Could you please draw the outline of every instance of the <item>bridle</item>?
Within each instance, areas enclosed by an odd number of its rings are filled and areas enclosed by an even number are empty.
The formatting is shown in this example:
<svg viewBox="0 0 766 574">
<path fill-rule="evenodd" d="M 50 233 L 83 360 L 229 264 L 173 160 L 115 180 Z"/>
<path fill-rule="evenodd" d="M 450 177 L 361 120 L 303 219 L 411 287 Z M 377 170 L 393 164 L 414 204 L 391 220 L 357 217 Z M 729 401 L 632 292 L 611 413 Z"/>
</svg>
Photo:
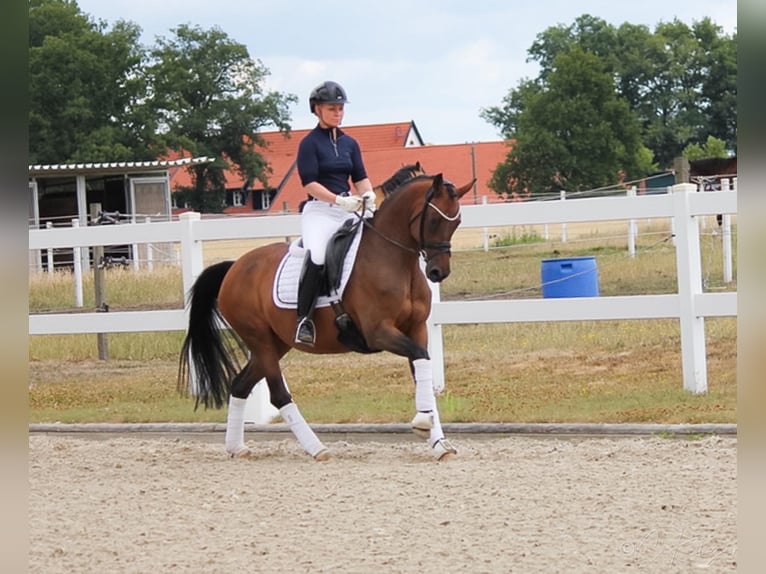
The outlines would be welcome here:
<svg viewBox="0 0 766 574">
<path fill-rule="evenodd" d="M 436 191 L 433 184 L 427 192 L 425 198 L 424 207 L 410 219 L 407 226 L 411 226 L 414 221 L 419 217 L 419 244 L 418 249 L 414 249 L 386 236 L 373 226 L 368 219 L 363 219 L 363 224 L 380 236 L 380 237 L 406 251 L 422 256 L 426 263 L 434 256 L 441 254 L 449 254 L 451 251 L 451 241 L 435 242 L 430 242 L 425 240 L 425 229 L 426 211 L 428 207 L 433 209 L 445 220 L 449 222 L 454 222 L 460 217 L 461 213 L 460 203 L 458 201 L 458 208 L 456 213 L 452 217 L 445 214 L 442 210 L 431 202 Z M 428 250 L 436 251 L 433 255 L 429 256 Z"/>
</svg>

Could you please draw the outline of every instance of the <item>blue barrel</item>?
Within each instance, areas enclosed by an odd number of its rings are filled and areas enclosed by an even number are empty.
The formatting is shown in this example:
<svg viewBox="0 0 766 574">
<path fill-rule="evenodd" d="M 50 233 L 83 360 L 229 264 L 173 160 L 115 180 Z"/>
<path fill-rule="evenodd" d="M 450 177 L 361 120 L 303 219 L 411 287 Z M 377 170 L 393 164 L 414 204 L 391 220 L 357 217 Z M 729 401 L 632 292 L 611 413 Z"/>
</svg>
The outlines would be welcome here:
<svg viewBox="0 0 766 574">
<path fill-rule="evenodd" d="M 581 257 L 546 259 L 541 262 L 542 293 L 544 298 L 587 297 L 599 296 L 599 288 L 598 271 L 595 257 L 591 256 Z"/>
</svg>

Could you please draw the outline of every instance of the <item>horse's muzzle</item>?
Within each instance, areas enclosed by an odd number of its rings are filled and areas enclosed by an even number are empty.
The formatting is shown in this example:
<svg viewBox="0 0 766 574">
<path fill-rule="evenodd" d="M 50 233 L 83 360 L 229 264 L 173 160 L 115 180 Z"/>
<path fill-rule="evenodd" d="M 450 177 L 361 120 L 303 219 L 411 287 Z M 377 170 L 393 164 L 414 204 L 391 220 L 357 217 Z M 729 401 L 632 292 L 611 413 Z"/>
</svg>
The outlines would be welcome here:
<svg viewBox="0 0 766 574">
<path fill-rule="evenodd" d="M 426 267 L 426 276 L 431 282 L 438 283 L 442 281 L 448 277 L 450 273 L 449 266 L 445 269 L 437 265 L 428 264 Z"/>
</svg>

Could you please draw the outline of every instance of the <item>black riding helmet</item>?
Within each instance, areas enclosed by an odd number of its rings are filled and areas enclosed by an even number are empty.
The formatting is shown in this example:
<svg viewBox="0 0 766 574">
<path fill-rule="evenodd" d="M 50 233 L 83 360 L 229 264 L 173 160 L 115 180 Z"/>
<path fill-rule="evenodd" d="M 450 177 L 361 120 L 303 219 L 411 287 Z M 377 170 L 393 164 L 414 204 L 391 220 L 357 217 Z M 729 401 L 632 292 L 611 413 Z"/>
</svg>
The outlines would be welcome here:
<svg viewBox="0 0 766 574">
<path fill-rule="evenodd" d="M 333 81 L 326 81 L 321 84 L 312 90 L 309 100 L 310 110 L 313 114 L 317 103 L 347 103 L 347 98 L 346 93 L 341 85 Z"/>
</svg>

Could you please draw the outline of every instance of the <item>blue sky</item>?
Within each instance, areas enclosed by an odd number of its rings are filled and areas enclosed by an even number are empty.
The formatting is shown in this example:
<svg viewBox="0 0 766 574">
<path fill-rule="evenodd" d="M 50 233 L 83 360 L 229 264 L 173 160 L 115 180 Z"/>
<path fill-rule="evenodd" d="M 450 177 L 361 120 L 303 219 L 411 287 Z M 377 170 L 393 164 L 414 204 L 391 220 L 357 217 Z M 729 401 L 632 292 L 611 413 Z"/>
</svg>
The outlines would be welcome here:
<svg viewBox="0 0 766 574">
<path fill-rule="evenodd" d="M 144 44 L 152 44 L 157 36 L 171 36 L 171 30 L 179 24 L 198 25 L 206 29 L 218 26 L 233 40 L 246 45 L 251 56 L 261 61 L 270 71 L 266 89 L 295 94 L 300 100 L 291 110 L 293 129 L 313 127 L 315 120 L 308 110 L 307 97 L 313 87 L 327 78 L 340 82 L 346 89 L 349 97 L 344 124 L 349 125 L 414 121 L 426 143 L 443 144 L 498 140 L 497 130 L 478 116 L 482 108 L 501 105 L 503 97 L 523 79 L 537 76 L 536 65 L 526 62 L 527 51 L 539 33 L 552 26 L 571 24 L 579 15 L 590 14 L 617 26 L 625 22 L 647 25 L 652 31 L 658 23 L 678 19 L 688 24 L 709 17 L 729 34 L 737 29 L 737 0 L 645 0 L 641 2 L 546 0 L 522 3 L 509 0 L 402 0 L 326 2 L 319 0 L 250 0 L 214 2 L 197 0 L 77 0 L 82 11 L 111 25 L 118 19 L 130 20 L 142 27 Z"/>
</svg>

